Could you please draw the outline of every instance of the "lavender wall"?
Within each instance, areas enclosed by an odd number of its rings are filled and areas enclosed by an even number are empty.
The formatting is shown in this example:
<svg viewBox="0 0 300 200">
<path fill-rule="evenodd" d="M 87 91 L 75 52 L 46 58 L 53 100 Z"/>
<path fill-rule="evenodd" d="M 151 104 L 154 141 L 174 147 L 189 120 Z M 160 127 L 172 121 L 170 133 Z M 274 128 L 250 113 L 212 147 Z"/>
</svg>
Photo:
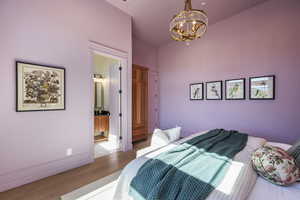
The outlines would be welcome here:
<svg viewBox="0 0 300 200">
<path fill-rule="evenodd" d="M 154 47 L 136 38 L 133 38 L 133 63 L 142 66 L 149 68 L 149 83 L 148 87 L 149 109 L 149 133 L 153 132 L 153 130 L 157 127 L 159 127 L 159 76 L 157 66 L 158 68 L 157 59 L 157 48 Z"/>
<path fill-rule="evenodd" d="M 157 71 L 157 48 L 149 44 L 134 37 L 133 38 L 133 58 L 133 63 L 136 64 L 149 68 L 150 71 Z"/>
<path fill-rule="evenodd" d="M 1 29 L 0 40 L 0 80 L 1 96 L 0 105 L 1 109 L 0 116 L 1 129 L 0 134 L 0 191 L 75 167 L 92 161 L 92 123 L 92 71 L 89 48 L 89 40 L 98 42 L 111 47 L 127 52 L 130 56 L 132 55 L 131 18 L 104 1 L 98 0 L 53 0 L 49 1 L 29 0 L 24 1 L 16 0 L 0 0 L 0 25 Z M 52 65 L 62 66 L 66 68 L 66 111 L 15 113 L 15 63 L 16 59 Z M 73 156 L 66 157 L 66 148 L 73 148 Z M 128 65 L 131 66 L 131 59 Z"/>
<path fill-rule="evenodd" d="M 299 22 L 300 14 L 300 2 L 296 0 L 272 0 L 208 27 L 208 33 L 201 39 L 191 43 L 190 47 L 182 43 L 174 42 L 160 48 L 159 53 L 160 90 L 161 100 L 160 112 L 161 124 L 163 128 L 172 127 L 176 125 L 181 125 L 186 135 L 195 132 L 219 127 L 244 131 L 252 135 L 264 137 L 271 140 L 291 143 L 300 137 L 300 108 L 299 104 L 300 94 L 300 42 L 299 38 L 300 26 Z M 277 78 L 276 100 L 272 101 L 193 101 L 189 101 L 189 83 L 200 82 L 265 75 L 275 74 Z M 247 99 L 248 97 L 248 81 L 247 83 Z"/>
</svg>

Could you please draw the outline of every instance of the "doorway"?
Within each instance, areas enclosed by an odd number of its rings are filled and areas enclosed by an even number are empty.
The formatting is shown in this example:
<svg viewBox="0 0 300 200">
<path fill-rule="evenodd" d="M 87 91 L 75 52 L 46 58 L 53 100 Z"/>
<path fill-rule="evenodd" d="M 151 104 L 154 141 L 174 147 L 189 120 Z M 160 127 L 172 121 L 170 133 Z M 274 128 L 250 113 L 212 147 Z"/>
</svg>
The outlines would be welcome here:
<svg viewBox="0 0 300 200">
<path fill-rule="evenodd" d="M 121 122 L 122 118 L 120 117 L 121 109 L 121 75 L 122 71 L 120 68 L 121 64 L 119 59 L 114 58 L 104 55 L 98 53 L 94 53 L 93 58 L 93 63 L 94 67 L 93 71 L 94 91 L 94 148 L 94 152 L 95 158 L 97 158 L 120 150 Z"/>
<path fill-rule="evenodd" d="M 93 41 L 90 41 L 89 44 L 90 55 L 91 71 L 91 75 L 94 79 L 94 55 L 98 55 L 106 57 L 113 59 L 118 60 L 118 67 L 113 68 L 116 73 L 115 69 L 118 69 L 118 77 L 115 82 L 120 82 L 113 85 L 119 85 L 114 89 L 118 88 L 117 94 L 111 91 L 110 93 L 119 96 L 116 98 L 110 98 L 117 102 L 118 106 L 110 107 L 110 119 L 113 119 L 112 113 L 117 113 L 117 115 L 119 122 L 117 134 L 108 135 L 108 140 L 111 138 L 117 142 L 119 148 L 116 150 L 124 151 L 128 151 L 132 150 L 132 134 L 131 136 L 132 129 L 131 106 L 132 108 L 131 100 L 132 96 L 131 79 L 131 59 L 129 59 L 128 53 L 115 49 Z M 95 103 L 95 84 L 93 79 L 91 82 L 91 90 L 92 94 L 91 103 L 91 123 L 92 127 L 90 135 L 91 137 L 91 159 L 95 159 L 95 150 L 94 146 L 95 142 L 94 127 L 95 109 L 94 111 Z M 114 112 L 112 109 L 117 107 L 120 113 Z M 111 125 L 109 130 L 112 130 Z M 110 124 L 114 122 L 110 122 L 109 126 Z"/>
</svg>

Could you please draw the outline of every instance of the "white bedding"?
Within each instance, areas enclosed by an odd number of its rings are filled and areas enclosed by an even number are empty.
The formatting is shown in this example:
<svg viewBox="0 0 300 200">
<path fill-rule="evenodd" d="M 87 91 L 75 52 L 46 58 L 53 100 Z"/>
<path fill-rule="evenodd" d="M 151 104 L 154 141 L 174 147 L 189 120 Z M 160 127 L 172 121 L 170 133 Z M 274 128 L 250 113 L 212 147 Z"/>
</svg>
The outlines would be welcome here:
<svg viewBox="0 0 300 200">
<path fill-rule="evenodd" d="M 256 149 L 263 145 L 266 141 L 263 139 L 249 136 L 247 144 L 243 151 L 242 151 L 235 156 L 234 161 L 226 176 L 220 186 L 213 191 L 206 200 L 240 200 L 247 199 L 254 186 L 256 182 L 257 177 L 256 173 L 252 170 L 251 161 L 251 153 Z M 114 197 L 115 200 L 132 200 L 132 198 L 128 195 L 129 187 L 131 181 L 134 177 L 140 168 L 147 160 L 152 158 L 159 154 L 168 150 L 179 144 L 196 136 L 204 133 L 205 132 L 195 134 L 159 149 L 146 154 L 134 160 L 127 165 L 122 172 L 119 178 Z"/>
<path fill-rule="evenodd" d="M 279 186 L 272 184 L 260 177 L 259 176 L 253 190 L 250 195 L 248 199 L 249 200 L 267 200 L 265 199 L 272 200 L 300 200 L 300 183 L 296 183 L 292 185 L 287 187 Z M 290 145 L 279 143 L 273 143 L 269 142 L 267 143 L 271 145 L 280 147 L 286 150 L 290 147 Z"/>
</svg>

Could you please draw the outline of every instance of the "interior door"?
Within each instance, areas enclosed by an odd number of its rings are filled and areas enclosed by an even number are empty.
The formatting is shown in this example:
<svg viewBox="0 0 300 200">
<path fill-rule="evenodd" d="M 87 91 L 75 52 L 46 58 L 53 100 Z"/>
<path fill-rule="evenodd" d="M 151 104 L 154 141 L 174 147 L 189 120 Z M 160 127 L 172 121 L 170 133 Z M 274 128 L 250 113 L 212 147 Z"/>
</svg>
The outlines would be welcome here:
<svg viewBox="0 0 300 200">
<path fill-rule="evenodd" d="M 137 65 L 133 65 L 133 82 L 132 84 L 133 88 L 132 93 L 133 91 L 133 98 L 132 96 L 133 103 L 132 107 L 133 109 L 132 114 L 133 112 L 133 136 L 132 138 L 133 142 L 140 140 L 146 139 L 148 134 L 148 69 Z"/>
<path fill-rule="evenodd" d="M 120 115 L 121 111 L 121 92 L 120 94 L 121 86 L 121 74 L 120 65 L 119 63 L 117 64 L 111 65 L 109 69 L 110 81 L 109 89 L 110 115 L 109 121 L 110 127 L 109 141 L 111 141 L 115 143 L 115 144 L 119 146 L 120 145 L 121 127 L 121 119 Z"/>
</svg>

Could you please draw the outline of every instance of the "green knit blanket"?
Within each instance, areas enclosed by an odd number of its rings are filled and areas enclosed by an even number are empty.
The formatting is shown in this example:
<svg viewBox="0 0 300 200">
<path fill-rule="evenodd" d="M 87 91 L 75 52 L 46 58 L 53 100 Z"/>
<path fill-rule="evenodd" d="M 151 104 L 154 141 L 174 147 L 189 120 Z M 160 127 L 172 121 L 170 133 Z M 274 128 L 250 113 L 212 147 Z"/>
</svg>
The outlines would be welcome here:
<svg viewBox="0 0 300 200">
<path fill-rule="evenodd" d="M 221 129 L 214 129 L 205 134 L 195 137 L 152 159 L 149 159 L 140 169 L 130 184 L 129 194 L 136 200 L 205 200 L 211 192 L 220 184 L 232 162 L 232 158 L 245 147 L 248 139 L 248 135 L 234 131 L 228 131 Z"/>
</svg>

